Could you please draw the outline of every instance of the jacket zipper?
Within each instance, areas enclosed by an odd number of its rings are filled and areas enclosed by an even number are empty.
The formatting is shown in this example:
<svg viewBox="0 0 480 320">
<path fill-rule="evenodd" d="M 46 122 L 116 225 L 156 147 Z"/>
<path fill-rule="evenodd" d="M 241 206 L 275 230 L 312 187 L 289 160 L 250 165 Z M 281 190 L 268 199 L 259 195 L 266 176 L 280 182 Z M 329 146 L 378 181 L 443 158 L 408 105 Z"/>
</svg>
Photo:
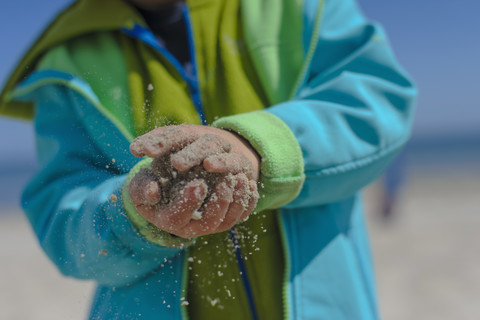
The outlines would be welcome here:
<svg viewBox="0 0 480 320">
<path fill-rule="evenodd" d="M 207 122 L 203 108 L 200 92 L 197 74 L 197 64 L 194 47 L 195 47 L 189 13 L 187 5 L 182 6 L 182 14 L 186 24 L 188 45 L 189 49 L 190 61 L 192 65 L 192 74 L 189 75 L 179 61 L 164 47 L 160 43 L 153 33 L 149 29 L 137 24 L 132 29 L 122 28 L 122 31 L 126 34 L 143 42 L 151 47 L 161 54 L 171 64 L 188 86 L 190 95 L 195 108 L 200 118 L 202 125 L 207 125 Z M 185 251 L 182 274 L 182 282 L 180 290 L 184 300 L 187 294 L 188 273 L 189 275 L 187 256 L 188 258 L 188 247 Z M 180 314 L 182 319 L 187 320 L 189 319 L 189 315 L 186 306 L 189 303 L 184 301 L 180 305 Z"/>
<path fill-rule="evenodd" d="M 207 121 L 205 117 L 203 106 L 201 99 L 198 77 L 197 68 L 197 64 L 195 50 L 195 44 L 193 36 L 193 30 L 190 17 L 189 12 L 187 5 L 182 5 L 182 12 L 186 25 L 188 41 L 190 61 L 192 65 L 192 76 L 190 77 L 191 81 L 188 82 L 191 89 L 192 100 L 193 100 L 196 109 L 199 114 L 201 121 L 203 125 L 207 125 Z"/>
<path fill-rule="evenodd" d="M 253 293 L 248 277 L 247 270 L 244 262 L 242 253 L 238 239 L 236 236 L 236 231 L 235 227 L 229 230 L 229 236 L 233 243 L 235 252 L 235 257 L 237 262 L 247 298 L 252 318 L 252 320 L 258 320 L 258 315 L 256 309 Z"/>
<path fill-rule="evenodd" d="M 176 70 L 182 78 L 187 83 L 193 103 L 203 125 L 207 124 L 202 104 L 197 75 L 197 65 L 195 53 L 195 47 L 188 7 L 184 4 L 182 11 L 187 28 L 187 33 L 190 58 L 192 65 L 192 75 L 188 75 L 184 68 L 172 54 L 162 46 L 152 32 L 148 29 L 140 25 L 136 24 L 133 29 L 122 28 L 123 32 L 142 41 L 156 50 L 164 56 L 167 60 Z M 280 231 L 285 250 L 285 270 L 282 288 L 282 293 L 284 312 L 284 320 L 290 319 L 290 299 L 289 276 L 291 272 L 290 253 L 286 229 L 282 215 L 279 215 L 279 219 Z M 236 260 L 240 270 L 243 284 L 245 289 L 252 317 L 253 320 L 257 320 L 258 318 L 251 288 L 239 243 L 235 236 L 233 227 L 229 232 L 230 237 L 234 244 Z M 291 93 L 291 99 L 297 94 L 300 87 L 305 79 L 307 71 L 315 50 L 319 31 L 319 28 L 324 1 L 322 1 L 318 4 L 317 11 L 317 16 L 309 47 L 305 59 L 305 63 L 294 87 Z M 184 319 L 188 319 L 188 313 L 185 307 L 181 305 L 181 314 Z M 188 270 L 184 262 L 183 280 L 188 276 Z M 186 289 L 185 285 L 182 289 Z"/>
<path fill-rule="evenodd" d="M 131 29 L 125 27 L 120 30 L 126 34 L 147 44 L 161 54 L 174 68 L 185 82 L 187 83 L 192 101 L 203 125 L 207 125 L 207 122 L 203 108 L 197 76 L 197 71 L 195 54 L 194 49 L 194 42 L 188 10 L 187 6 L 185 4 L 182 8 L 182 12 L 187 26 L 187 35 L 190 57 L 192 68 L 192 75 L 188 75 L 185 69 L 177 59 L 164 47 L 160 43 L 153 33 L 147 28 L 136 23 Z"/>
<path fill-rule="evenodd" d="M 153 33 L 149 29 L 137 24 L 131 29 L 122 28 L 123 32 L 145 43 L 155 49 L 167 59 L 187 84 L 190 90 L 190 94 L 196 110 L 198 113 L 202 124 L 206 126 L 207 122 L 205 117 L 201 99 L 197 75 L 197 66 L 195 52 L 195 47 L 188 8 L 185 4 L 182 8 L 182 12 L 187 28 L 187 34 L 189 47 L 190 61 L 192 65 L 192 75 L 188 75 L 184 68 L 180 63 L 166 48 L 161 45 Z M 238 240 L 235 236 L 233 228 L 229 232 L 230 237 L 234 244 L 236 260 L 240 270 L 240 273 L 249 305 L 250 311 L 252 316 L 252 320 L 258 320 L 257 314 L 252 291 Z M 185 306 L 181 304 L 180 311 L 183 319 L 188 319 L 189 317 Z M 188 278 L 188 271 L 187 266 L 188 264 L 185 259 L 182 277 L 184 281 Z M 186 284 L 182 283 L 182 293 L 186 294 Z"/>
</svg>

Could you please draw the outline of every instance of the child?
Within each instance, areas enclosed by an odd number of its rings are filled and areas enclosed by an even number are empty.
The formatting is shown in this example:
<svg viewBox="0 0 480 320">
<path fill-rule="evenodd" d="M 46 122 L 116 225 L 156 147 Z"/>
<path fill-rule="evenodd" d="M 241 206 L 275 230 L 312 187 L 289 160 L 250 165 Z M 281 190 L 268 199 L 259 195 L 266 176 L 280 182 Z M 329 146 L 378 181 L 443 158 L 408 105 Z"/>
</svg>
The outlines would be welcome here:
<svg viewBox="0 0 480 320">
<path fill-rule="evenodd" d="M 370 256 L 362 209 L 360 189 L 378 177 L 404 144 L 409 134 L 415 89 L 401 68 L 397 65 L 380 28 L 366 21 L 352 0 L 258 1 L 234 0 L 193 0 L 185 2 L 157 0 L 79 0 L 57 17 L 21 61 L 4 88 L 0 100 L 1 114 L 34 119 L 41 169 L 23 193 L 22 204 L 45 252 L 64 274 L 82 279 L 93 279 L 98 283 L 90 319 L 378 319 Z"/>
</svg>

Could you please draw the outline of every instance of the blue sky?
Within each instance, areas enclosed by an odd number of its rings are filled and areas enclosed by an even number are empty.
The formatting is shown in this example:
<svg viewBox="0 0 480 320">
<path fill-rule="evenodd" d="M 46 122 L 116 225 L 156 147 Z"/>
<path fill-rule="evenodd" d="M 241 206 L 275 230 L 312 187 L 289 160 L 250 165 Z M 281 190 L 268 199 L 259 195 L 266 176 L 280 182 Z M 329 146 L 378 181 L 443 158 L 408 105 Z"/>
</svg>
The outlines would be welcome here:
<svg viewBox="0 0 480 320">
<path fill-rule="evenodd" d="M 399 60 L 413 76 L 419 86 L 420 91 L 415 128 L 415 134 L 423 136 L 442 137 L 449 135 L 480 135 L 480 103 L 478 98 L 479 86 L 478 76 L 480 72 L 480 24 L 478 16 L 480 5 L 477 1 L 469 0 L 450 1 L 442 0 L 433 1 L 421 0 L 394 1 L 390 0 L 359 0 L 367 17 L 381 22 L 387 31 Z"/>
<path fill-rule="evenodd" d="M 414 137 L 433 139 L 443 139 L 447 137 L 480 137 L 480 112 L 478 76 L 480 72 L 480 43 L 479 39 L 480 25 L 478 17 L 480 5 L 474 0 L 445 1 L 407 0 L 403 1 L 385 0 L 358 0 L 367 17 L 380 22 L 386 30 L 396 54 L 401 63 L 413 76 L 420 88 L 420 94 L 414 131 Z M 16 61 L 38 34 L 43 26 L 59 10 L 68 4 L 70 0 L 15 0 L 17 1 L 0 1 L 0 41 L 2 45 L 0 52 L 0 84 L 3 84 Z M 2 153 L 0 162 L 31 158 L 33 153 L 32 130 L 27 123 L 0 118 L 0 148 L 7 151 Z M 9 139 L 14 135 L 16 139 Z"/>
</svg>

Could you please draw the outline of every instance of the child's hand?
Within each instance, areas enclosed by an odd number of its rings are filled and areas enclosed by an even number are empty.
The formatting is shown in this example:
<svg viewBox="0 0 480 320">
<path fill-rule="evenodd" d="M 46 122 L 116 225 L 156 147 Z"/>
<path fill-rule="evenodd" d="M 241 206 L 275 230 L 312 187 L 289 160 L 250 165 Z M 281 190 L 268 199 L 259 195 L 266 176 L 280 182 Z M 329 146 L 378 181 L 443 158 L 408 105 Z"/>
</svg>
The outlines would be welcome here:
<svg viewBox="0 0 480 320">
<path fill-rule="evenodd" d="M 136 139 L 130 146 L 130 151 L 137 157 L 147 156 L 158 159 L 170 157 L 171 164 L 187 181 L 173 198 L 162 204 L 162 184 L 154 174 L 155 168 L 144 169 L 134 177 L 129 187 L 130 196 L 139 213 L 150 222 L 161 229 L 184 238 L 189 238 L 224 231 L 247 218 L 256 206 L 258 195 L 256 183 L 259 172 L 259 159 L 254 150 L 238 136 L 227 131 L 210 127 L 191 125 L 181 125 L 158 128 Z M 205 175 L 192 178 L 186 172 L 190 172 L 201 165 L 208 173 L 216 173 L 217 178 L 208 180 Z"/>
<path fill-rule="evenodd" d="M 180 171 L 187 170 L 195 166 L 202 164 L 205 169 L 210 172 L 225 173 L 230 173 L 235 174 L 241 172 L 245 173 L 249 179 L 257 181 L 259 172 L 259 159 L 255 151 L 241 138 L 237 135 L 228 131 L 212 127 L 196 125 L 180 125 L 178 126 L 171 126 L 161 127 L 135 139 L 130 146 L 130 150 L 132 154 L 138 157 L 149 156 L 147 157 L 155 158 L 172 153 L 171 161 L 174 168 Z"/>
</svg>

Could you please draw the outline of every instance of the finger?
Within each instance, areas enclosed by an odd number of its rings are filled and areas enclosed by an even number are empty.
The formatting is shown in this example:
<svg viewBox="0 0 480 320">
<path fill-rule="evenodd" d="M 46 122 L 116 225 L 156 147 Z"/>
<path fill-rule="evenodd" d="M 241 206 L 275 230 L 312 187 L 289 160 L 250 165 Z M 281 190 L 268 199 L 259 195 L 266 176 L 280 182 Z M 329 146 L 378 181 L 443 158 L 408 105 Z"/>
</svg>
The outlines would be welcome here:
<svg viewBox="0 0 480 320">
<path fill-rule="evenodd" d="M 231 177 L 231 179 L 234 179 L 235 188 L 233 194 L 233 200 L 230 205 L 228 209 L 223 222 L 219 226 L 215 232 L 222 232 L 228 230 L 236 224 L 240 222 L 244 212 L 248 209 L 249 205 L 249 181 L 245 174 L 239 174 Z"/>
<path fill-rule="evenodd" d="M 158 128 L 146 134 L 135 139 L 130 146 L 130 152 L 135 156 L 139 157 L 148 156 L 154 158 L 161 156 L 173 151 L 178 150 L 199 138 L 199 134 L 191 130 L 186 130 L 181 126 L 170 126 L 168 127 Z"/>
<path fill-rule="evenodd" d="M 181 150 L 171 156 L 171 163 L 174 168 L 180 171 L 184 171 L 201 164 L 206 157 L 213 155 L 228 152 L 231 150 L 231 145 L 226 140 L 215 134 L 204 134 L 195 141 L 185 147 Z"/>
<path fill-rule="evenodd" d="M 129 185 L 129 194 L 133 204 L 136 205 L 145 204 L 152 205 L 158 203 L 161 199 L 161 188 L 153 175 L 149 169 L 142 169 L 136 174 L 132 180 Z"/>
<path fill-rule="evenodd" d="M 235 174 L 242 173 L 246 174 L 248 178 L 252 178 L 253 174 L 253 167 L 250 161 L 244 156 L 239 154 L 231 153 L 223 153 L 221 154 L 215 154 L 208 157 L 203 161 L 203 166 L 207 171 L 217 173 L 230 173 Z"/>
<path fill-rule="evenodd" d="M 259 196 L 257 185 L 256 181 L 252 180 L 249 180 L 248 184 L 249 190 L 249 194 L 248 205 L 245 209 L 245 210 L 239 220 L 241 222 L 245 221 L 248 217 L 255 209 L 258 202 Z"/>
<path fill-rule="evenodd" d="M 178 230 L 185 226 L 191 220 L 194 213 L 200 209 L 208 193 L 208 187 L 204 180 L 200 179 L 191 180 L 168 205 L 159 209 L 156 221 L 160 229 L 176 234 Z"/>
<path fill-rule="evenodd" d="M 143 218 L 152 223 L 155 225 L 153 218 L 154 217 L 156 216 L 157 212 L 156 207 L 155 205 L 139 204 L 140 205 L 136 205 L 135 207 L 137 211 Z"/>
<path fill-rule="evenodd" d="M 145 187 L 144 192 L 144 197 L 149 204 L 154 204 L 158 203 L 161 199 L 161 188 L 157 181 L 149 181 Z"/>
<path fill-rule="evenodd" d="M 161 127 L 153 130 L 149 132 L 134 139 L 134 140 L 130 145 L 129 149 L 132 154 L 137 157 L 141 157 L 145 156 L 144 150 L 146 142 L 149 138 L 151 136 L 160 134 L 162 131 L 167 130 L 165 129 L 169 127 Z"/>
<path fill-rule="evenodd" d="M 233 188 L 230 187 L 225 178 L 222 178 L 216 186 L 212 194 L 201 210 L 203 211 L 201 220 L 191 220 L 181 231 L 181 236 L 191 238 L 213 233 L 223 221 L 229 206 L 233 199 Z"/>
</svg>

